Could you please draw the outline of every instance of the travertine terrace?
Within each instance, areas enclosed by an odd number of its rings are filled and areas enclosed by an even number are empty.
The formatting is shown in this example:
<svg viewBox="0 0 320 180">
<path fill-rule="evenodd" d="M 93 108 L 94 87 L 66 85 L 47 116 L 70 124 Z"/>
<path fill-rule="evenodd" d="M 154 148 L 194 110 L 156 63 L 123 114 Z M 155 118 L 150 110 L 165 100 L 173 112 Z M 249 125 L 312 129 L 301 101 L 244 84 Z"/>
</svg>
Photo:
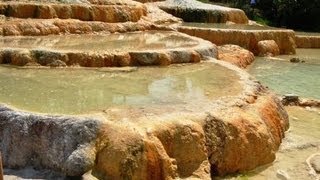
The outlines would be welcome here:
<svg viewBox="0 0 320 180">
<path fill-rule="evenodd" d="M 88 171 L 92 170 L 92 175 L 99 178 L 142 179 L 170 179 L 192 177 L 204 179 L 210 179 L 210 175 L 219 175 L 252 169 L 258 165 L 268 163 L 274 160 L 276 151 L 288 126 L 287 115 L 279 101 L 259 84 L 250 80 L 249 75 L 236 67 L 217 61 L 196 65 L 199 67 L 217 63 L 212 70 L 217 66 L 221 66 L 237 75 L 240 89 L 234 95 L 222 96 L 214 100 L 203 101 L 195 99 L 187 103 L 171 105 L 152 105 L 141 108 L 111 107 L 97 113 L 79 116 L 50 115 L 26 112 L 1 105 L 1 126 L 0 133 L 2 138 L 0 142 L 5 168 L 22 168 L 29 165 L 39 168 L 48 168 L 70 176 L 79 176 Z"/>
<path fill-rule="evenodd" d="M 45 1 L 4 1 L 0 2 L 0 64 L 0 81 L 8 84 L 1 87 L 0 103 L 0 148 L 5 172 L 31 168 L 41 171 L 55 172 L 63 177 L 85 177 L 101 179 L 178 179 L 186 178 L 210 179 L 214 176 L 246 171 L 273 161 L 285 132 L 289 126 L 287 114 L 278 98 L 243 70 L 226 62 L 215 60 L 218 56 L 216 45 L 209 42 L 220 44 L 231 41 L 230 36 L 218 34 L 214 34 L 215 38 L 221 38 L 221 43 L 213 41 L 206 34 L 209 30 L 199 31 L 181 26 L 177 27 L 182 20 L 163 11 L 168 2 L 141 3 L 132 1 L 86 0 Z M 211 6 L 200 15 L 219 22 L 232 21 L 238 23 L 247 23 L 248 19 L 241 10 Z M 280 31 L 275 40 L 282 53 L 294 53 L 291 31 L 285 32 Z M 243 45 L 251 50 L 261 40 L 265 39 L 270 33 L 252 33 L 252 38 L 243 40 Z M 238 65 L 243 68 L 252 61 L 250 52 L 245 51 L 249 58 L 246 63 Z M 209 14 L 222 14 L 219 19 Z M 188 1 L 181 1 L 185 6 Z"/>
<path fill-rule="evenodd" d="M 0 38 L 0 63 L 24 66 L 33 66 L 38 65 L 45 66 L 71 66 L 94 67 L 128 66 L 147 65 L 168 65 L 172 63 L 176 63 L 199 62 L 204 56 L 216 57 L 216 47 L 209 42 L 177 32 L 161 31 L 151 31 L 147 32 L 114 34 L 108 36 L 102 35 L 78 35 L 58 36 L 16 37 L 6 37 Z"/>
<path fill-rule="evenodd" d="M 255 55 L 259 55 L 258 48 L 258 42 L 265 40 L 274 40 L 278 45 L 280 50 L 280 54 L 295 54 L 295 50 L 296 46 L 295 41 L 295 34 L 293 30 L 281 29 L 271 29 L 267 27 L 255 27 L 258 29 L 242 29 L 232 28 L 232 25 L 226 26 L 220 28 L 210 27 L 210 25 L 191 23 L 184 26 L 177 26 L 178 31 L 207 40 L 217 45 L 232 44 L 238 45 L 247 49 L 254 53 Z"/>
</svg>

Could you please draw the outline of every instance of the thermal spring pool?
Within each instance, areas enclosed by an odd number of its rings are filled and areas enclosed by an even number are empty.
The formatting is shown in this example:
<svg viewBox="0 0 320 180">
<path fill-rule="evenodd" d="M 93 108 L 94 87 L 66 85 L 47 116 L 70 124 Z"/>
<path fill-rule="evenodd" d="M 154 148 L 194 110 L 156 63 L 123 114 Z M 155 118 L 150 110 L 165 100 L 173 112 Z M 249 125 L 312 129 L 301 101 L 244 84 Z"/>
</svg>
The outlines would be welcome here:
<svg viewBox="0 0 320 180">
<path fill-rule="evenodd" d="M 31 111 L 46 113 L 78 114 L 93 111 L 102 110 L 111 106 L 149 106 L 153 104 L 167 105 L 184 104 L 194 101 L 201 102 L 205 102 L 225 96 L 234 96 L 241 92 L 242 88 L 237 74 L 221 66 L 210 63 L 199 64 L 175 65 L 166 68 L 156 67 L 129 68 L 125 72 L 120 69 L 111 70 L 105 69 L 94 70 L 82 69 L 34 69 L 0 66 L 0 83 L 7 85 L 0 87 L 0 102 L 5 103 L 18 108 Z"/>
<path fill-rule="evenodd" d="M 167 49 L 174 48 L 190 47 L 198 45 L 198 42 L 185 36 L 181 36 L 181 34 L 173 32 L 159 31 L 149 31 L 151 32 L 132 33 L 128 33 L 104 35 L 74 35 L 60 36 L 58 35 L 44 36 L 6 37 L 0 37 L 0 48 L 20 48 L 37 49 L 37 48 L 50 50 L 61 51 L 99 51 L 97 52 L 106 51 L 112 52 L 123 51 L 130 51 L 135 50 L 135 51 Z"/>
<path fill-rule="evenodd" d="M 115 34 L 105 35 L 64 35 L 36 36 L 25 37 L 21 36 L 9 37 L 0 37 L 0 64 L 9 64 L 21 66 L 73 66 L 96 67 L 125 66 L 154 65 L 168 65 L 174 63 L 199 62 L 202 57 L 207 56 L 215 57 L 216 50 L 214 45 L 204 40 L 186 35 L 181 33 L 169 31 L 147 31 L 147 32 Z"/>
<path fill-rule="evenodd" d="M 274 58 L 264 57 L 257 57 L 254 63 L 249 67 L 248 72 L 254 76 L 265 85 L 280 95 L 289 94 L 295 94 L 299 96 L 307 98 L 320 99 L 320 80 L 319 82 L 320 74 L 320 49 L 297 49 L 297 55 L 284 55 L 278 56 Z M 299 63 L 291 63 L 290 59 L 295 57 L 299 58 L 301 62 Z"/>
</svg>

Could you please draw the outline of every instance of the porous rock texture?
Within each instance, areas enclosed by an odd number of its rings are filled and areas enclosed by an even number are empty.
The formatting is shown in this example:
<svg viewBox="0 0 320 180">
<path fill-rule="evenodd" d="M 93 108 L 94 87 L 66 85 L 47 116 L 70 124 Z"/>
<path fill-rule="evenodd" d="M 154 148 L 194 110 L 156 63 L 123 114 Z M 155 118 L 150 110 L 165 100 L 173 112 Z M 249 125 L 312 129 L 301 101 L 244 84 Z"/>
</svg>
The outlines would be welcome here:
<svg viewBox="0 0 320 180">
<path fill-rule="evenodd" d="M 248 19 L 243 10 L 238 9 L 209 4 L 203 3 L 198 1 L 190 0 L 165 0 L 167 1 L 155 2 L 154 4 L 158 5 L 161 9 L 173 15 L 182 19 L 187 22 L 196 22 L 219 23 L 225 23 L 229 21 L 235 23 L 244 24 L 248 23 Z"/>
<path fill-rule="evenodd" d="M 146 15 L 146 7 L 139 3 L 133 3 L 133 1 L 128 1 L 132 4 L 106 4 L 108 5 L 100 4 L 87 4 L 83 3 L 73 4 L 59 3 L 53 4 L 49 3 L 27 2 L 14 2 L 11 1 L 7 2 L 0 2 L 0 14 L 7 17 L 22 18 L 47 19 L 59 18 L 60 19 L 78 19 L 84 21 L 98 21 L 114 23 L 117 22 L 125 22 L 130 21 L 135 22 L 139 20 L 142 16 Z"/>
<path fill-rule="evenodd" d="M 5 36 L 16 36 L 27 35 L 36 36 L 56 34 L 73 34 L 106 33 L 139 31 L 163 29 L 171 29 L 165 26 L 158 26 L 157 24 L 173 23 L 180 22 L 180 19 L 166 13 L 153 5 L 144 5 L 138 2 L 131 1 L 103 0 L 77 1 L 73 0 L 67 1 L 58 1 L 54 0 L 50 1 L 42 0 L 44 1 L 17 1 L 11 0 L 9 1 L 0 1 L 0 31 L 0 35 Z"/>
<path fill-rule="evenodd" d="M 298 48 L 320 48 L 320 36 L 315 36 L 309 35 L 311 36 L 305 35 L 296 35 L 295 38 L 296 43 Z"/>
<path fill-rule="evenodd" d="M 252 52 L 256 55 L 259 55 L 258 42 L 264 40 L 274 40 L 278 46 L 280 50 L 280 54 L 295 54 L 295 47 L 296 49 L 295 40 L 295 35 L 294 31 L 290 30 L 252 30 L 230 29 L 225 29 L 203 28 L 195 27 L 177 26 L 178 31 L 210 41 L 215 44 L 218 45 L 233 44 L 238 45 Z"/>
<path fill-rule="evenodd" d="M 272 94 L 257 82 L 253 81 L 247 73 L 228 63 L 211 59 L 208 63 L 214 63 L 233 70 L 239 74 L 244 91 L 234 97 L 222 97 L 218 100 L 208 104 L 196 104 L 192 103 L 175 106 L 148 107 L 143 109 L 114 107 L 97 114 L 78 116 L 49 115 L 24 112 L 2 105 L 0 107 L 0 150 L 3 154 L 4 167 L 9 168 L 22 168 L 29 166 L 54 170 L 66 175 L 79 176 L 90 170 L 92 175 L 100 179 L 174 179 L 185 178 L 208 179 L 212 176 L 244 171 L 252 169 L 259 165 L 272 162 L 275 158 L 275 154 L 288 127 L 288 117 L 279 100 Z"/>
<path fill-rule="evenodd" d="M 221 60 L 228 62 L 237 66 L 241 68 L 245 68 L 253 62 L 255 58 L 253 53 L 237 45 L 225 45 L 221 46 L 218 46 L 218 59 Z"/>
<path fill-rule="evenodd" d="M 277 44 L 274 40 L 262 40 L 264 41 L 259 41 L 257 45 L 258 49 L 259 56 L 276 56 L 280 54 L 280 52 L 279 48 Z"/>
<path fill-rule="evenodd" d="M 146 36 L 147 39 L 141 39 L 142 45 L 150 37 L 159 41 L 166 37 L 168 42 L 169 41 L 176 38 L 181 39 L 181 41 L 192 45 L 183 47 L 178 46 L 167 48 L 160 45 L 158 49 L 148 49 L 148 43 L 141 49 L 133 47 L 139 46 L 140 39 L 134 42 L 124 40 L 123 43 L 132 43 L 131 48 L 125 49 L 117 49 L 113 50 L 108 49 L 109 46 L 102 50 L 93 49 L 89 50 L 85 49 L 76 49 L 79 37 L 77 36 L 70 36 L 66 38 L 62 36 L 34 37 L 27 38 L 29 47 L 23 46 L 19 47 L 20 41 L 25 42 L 26 38 L 5 37 L 0 39 L 0 64 L 8 64 L 20 66 L 71 66 L 94 67 L 132 66 L 147 65 L 167 65 L 177 63 L 186 63 L 199 62 L 202 58 L 207 56 L 216 58 L 217 54 L 216 46 L 210 42 L 194 37 L 189 36 L 181 33 L 165 31 L 164 32 L 159 31 L 155 32 L 142 32 L 138 33 L 141 37 Z M 98 36 L 91 40 L 92 36 L 86 36 L 82 35 L 81 38 L 86 38 L 86 40 L 81 43 L 97 43 L 97 37 L 104 38 L 109 36 Z M 64 46 L 72 45 L 76 48 L 58 49 L 54 47 L 59 44 Z M 122 34 L 122 37 L 126 36 L 130 41 L 130 34 L 135 37 L 137 33 Z M 119 37 L 114 34 L 114 41 L 110 42 L 120 42 Z M 16 42 L 9 45 L 6 41 L 11 41 Z M 105 43 L 109 45 L 110 41 Z M 105 46 L 102 42 L 101 46 Z M 156 35 L 149 35 L 153 33 Z"/>
</svg>

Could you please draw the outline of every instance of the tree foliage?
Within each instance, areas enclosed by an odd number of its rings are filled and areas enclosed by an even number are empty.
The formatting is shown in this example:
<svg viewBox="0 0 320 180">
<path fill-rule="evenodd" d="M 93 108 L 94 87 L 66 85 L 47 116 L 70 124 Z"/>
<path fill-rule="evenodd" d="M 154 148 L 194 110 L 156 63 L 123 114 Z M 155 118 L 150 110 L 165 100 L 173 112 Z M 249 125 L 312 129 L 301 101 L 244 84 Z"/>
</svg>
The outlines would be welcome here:
<svg viewBox="0 0 320 180">
<path fill-rule="evenodd" d="M 254 6 L 250 5 L 250 0 L 220 0 L 220 2 L 227 3 L 232 6 L 243 9 L 251 19 L 261 18 L 267 20 L 268 24 L 273 26 L 284 27 L 302 30 L 320 31 L 320 0 L 256 0 L 257 3 Z"/>
</svg>

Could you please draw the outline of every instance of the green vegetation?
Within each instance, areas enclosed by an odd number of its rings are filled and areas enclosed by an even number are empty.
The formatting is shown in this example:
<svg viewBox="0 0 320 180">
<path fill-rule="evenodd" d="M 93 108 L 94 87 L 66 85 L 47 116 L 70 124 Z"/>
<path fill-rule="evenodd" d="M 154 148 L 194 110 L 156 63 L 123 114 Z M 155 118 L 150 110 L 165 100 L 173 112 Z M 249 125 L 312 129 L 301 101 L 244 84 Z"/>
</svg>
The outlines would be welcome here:
<svg viewBox="0 0 320 180">
<path fill-rule="evenodd" d="M 256 0 L 256 5 L 250 5 L 250 0 L 210 0 L 213 2 L 227 3 L 230 6 L 238 8 L 243 9 L 250 18 L 259 22 L 265 24 L 278 27 L 283 27 L 301 30 L 310 31 L 320 31 L 320 0 Z"/>
</svg>

